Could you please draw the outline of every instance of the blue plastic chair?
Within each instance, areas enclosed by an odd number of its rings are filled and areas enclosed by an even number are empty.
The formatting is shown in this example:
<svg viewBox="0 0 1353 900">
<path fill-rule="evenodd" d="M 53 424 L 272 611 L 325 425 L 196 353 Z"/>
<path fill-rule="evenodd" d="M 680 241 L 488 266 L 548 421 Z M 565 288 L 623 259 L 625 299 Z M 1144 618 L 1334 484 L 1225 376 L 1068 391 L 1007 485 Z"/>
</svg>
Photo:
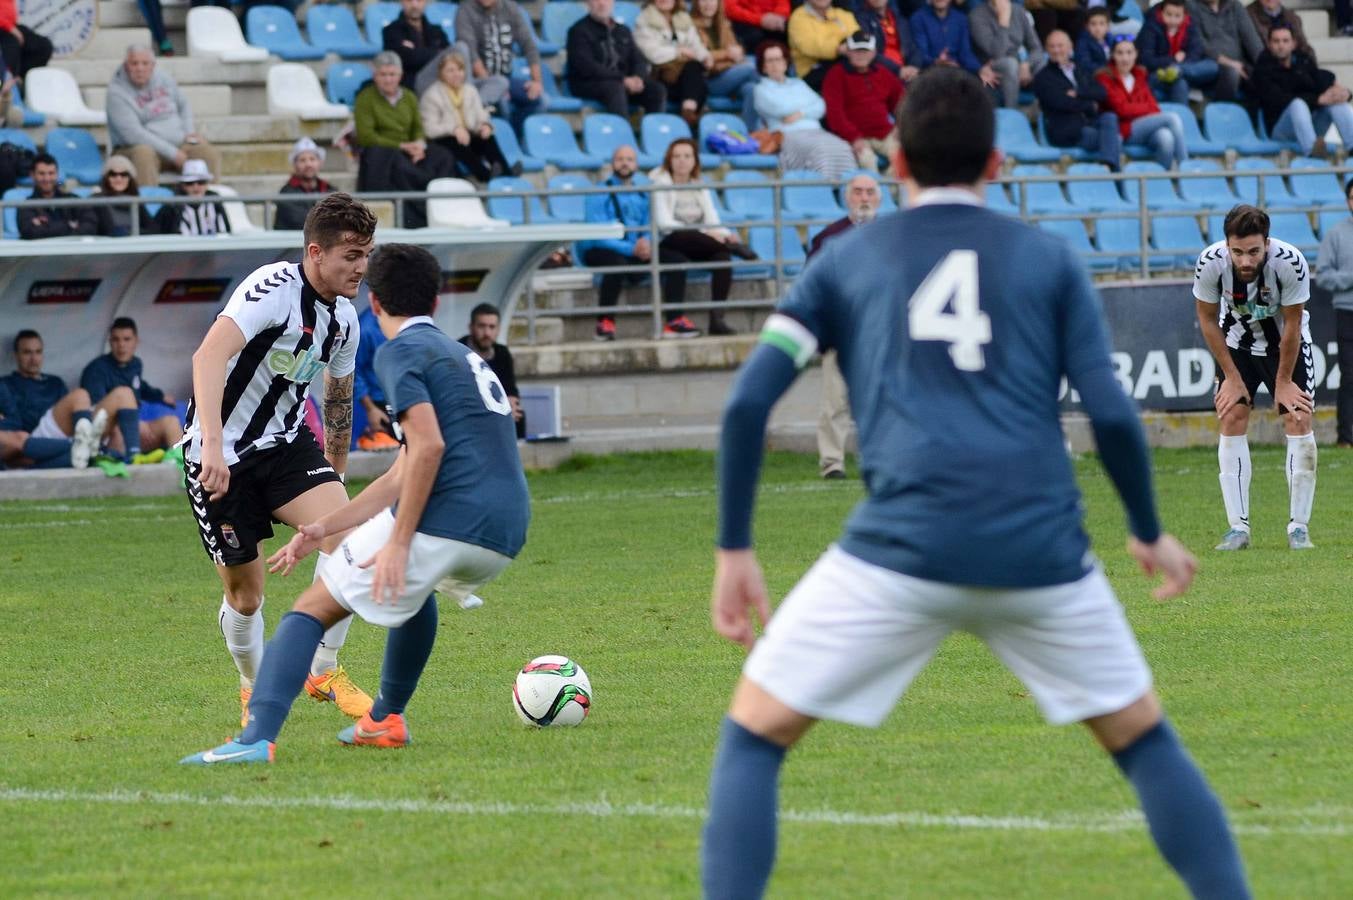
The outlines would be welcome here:
<svg viewBox="0 0 1353 900">
<path fill-rule="evenodd" d="M 1191 156 L 1223 156 L 1227 149 L 1225 143 L 1209 140 L 1202 133 L 1198 121 L 1190 107 L 1185 104 L 1163 102 L 1158 105 L 1162 113 L 1175 112 L 1181 120 L 1185 137 L 1185 146 Z"/>
<path fill-rule="evenodd" d="M 1187 160 L 1180 165 L 1180 171 L 1184 173 L 1204 172 L 1217 173 L 1208 177 L 1194 178 L 1181 178 L 1179 182 L 1181 194 L 1185 200 L 1195 206 L 1210 209 L 1228 209 L 1240 201 L 1227 182 L 1218 163 L 1210 160 Z"/>
<path fill-rule="evenodd" d="M 1148 209 L 1153 211 L 1183 209 L 1194 209 L 1196 204 L 1180 197 L 1176 192 L 1172 179 L 1153 179 L 1145 182 L 1147 205 Z M 1124 166 L 1124 172 L 1162 173 L 1166 171 L 1160 164 L 1153 161 L 1133 161 Z M 1138 181 L 1128 180 L 1121 183 L 1130 209 L 1139 209 Z"/>
<path fill-rule="evenodd" d="M 1195 264 L 1201 247 L 1202 235 L 1195 217 L 1189 216 L 1164 216 L 1151 218 L 1152 243 L 1161 251 L 1174 254 L 1174 268 L 1189 269 Z"/>
<path fill-rule="evenodd" d="M 155 185 L 147 187 L 139 187 L 139 195 L 146 198 L 153 197 L 168 197 L 173 196 L 173 190 L 166 186 Z M 145 206 L 148 213 L 152 216 L 156 215 L 162 206 L 162 204 L 156 203 L 146 203 Z"/>
<path fill-rule="evenodd" d="M 56 159 L 59 171 L 63 177 L 74 177 L 80 184 L 91 185 L 98 184 L 101 179 L 103 161 L 99 146 L 88 132 L 78 128 L 52 128 L 47 134 L 45 142 L 46 151 Z"/>
<path fill-rule="evenodd" d="M 578 112 L 584 108 L 585 101 L 566 95 L 551 70 L 548 66 L 541 66 L 541 81 L 544 95 L 548 98 L 547 109 L 552 112 L 562 114 Z"/>
<path fill-rule="evenodd" d="M 583 123 L 583 148 L 585 152 L 609 161 L 617 148 L 626 144 L 636 148 L 639 166 L 643 169 L 650 169 L 662 163 L 662 157 L 656 157 L 638 150 L 638 141 L 627 119 L 608 113 L 600 113 L 587 116 Z"/>
<path fill-rule="evenodd" d="M 381 49 L 381 45 L 368 42 L 362 35 L 352 11 L 346 5 L 334 4 L 313 4 L 307 14 L 307 31 L 311 44 L 318 48 L 334 53 L 345 59 L 367 59 L 372 57 Z"/>
<path fill-rule="evenodd" d="M 1207 139 L 1237 150 L 1241 155 L 1275 155 L 1283 150 L 1283 145 L 1275 141 L 1261 139 L 1255 132 L 1247 111 L 1238 104 L 1226 102 L 1211 102 L 1204 108 L 1204 122 Z"/>
<path fill-rule="evenodd" d="M 747 134 L 746 124 L 740 117 L 729 113 L 716 113 L 710 112 L 701 117 L 699 126 L 697 147 L 702 151 L 710 149 L 707 140 L 709 135 L 719 131 L 732 131 L 743 135 Z M 718 155 L 721 162 L 727 162 L 733 169 L 777 169 L 779 165 L 779 156 L 752 153 L 748 154 Z"/>
<path fill-rule="evenodd" d="M 499 117 L 493 117 L 491 121 L 493 125 L 495 138 L 509 166 L 521 163 L 523 172 L 538 172 L 543 170 L 545 166 L 544 161 L 528 156 L 522 151 L 515 132 L 508 121 Z"/>
<path fill-rule="evenodd" d="M 514 225 L 526 224 L 525 198 L 489 196 L 487 204 L 488 212 L 491 217 L 508 220 Z M 490 181 L 487 188 L 491 192 L 524 192 L 537 190 L 536 186 L 523 178 L 513 177 L 499 177 Z M 546 213 L 543 207 L 539 196 L 529 197 L 530 207 L 530 224 L 557 224 L 558 220 Z"/>
<path fill-rule="evenodd" d="M 27 108 L 22 96 L 21 87 L 16 83 L 12 90 L 12 104 L 15 109 L 22 113 L 22 126 L 26 128 L 40 126 L 45 124 L 46 118 L 44 114 Z"/>
<path fill-rule="evenodd" d="M 575 193 L 578 188 L 592 188 L 595 184 L 587 177 L 576 174 L 561 174 L 549 179 L 547 186 L 551 193 L 548 199 L 549 215 L 562 222 L 581 223 L 586 221 L 586 195 Z"/>
<path fill-rule="evenodd" d="M 446 34 L 450 43 L 454 44 L 456 40 L 455 31 L 455 21 L 458 11 L 459 4 L 447 2 L 431 2 L 426 5 L 424 16 L 425 20 L 441 27 Z"/>
<path fill-rule="evenodd" d="M 986 190 L 986 206 L 996 212 L 1017 217 L 1020 213 L 1017 205 L 1012 202 L 1004 186 L 999 184 L 989 183 Z"/>
<path fill-rule="evenodd" d="M 1301 249 L 1308 258 L 1314 258 L 1319 241 L 1311 227 L 1310 220 L 1306 213 L 1296 212 L 1279 212 L 1270 215 L 1271 234 Z"/>
<path fill-rule="evenodd" d="M 1329 233 L 1330 229 L 1351 218 L 1347 209 L 1330 209 L 1328 208 L 1320 211 L 1318 218 L 1319 230 L 1322 238 Z"/>
<path fill-rule="evenodd" d="M 340 62 L 332 64 L 328 69 L 325 78 L 327 99 L 332 103 L 340 103 L 351 107 L 359 90 L 374 77 L 372 71 L 368 65 L 358 62 Z"/>
<path fill-rule="evenodd" d="M 1037 142 L 1027 117 L 1017 109 L 996 109 L 996 144 L 1005 154 L 1019 162 L 1026 163 L 1056 162 L 1062 157 L 1063 149 L 1043 146 Z"/>
<path fill-rule="evenodd" d="M 603 158 L 582 151 L 578 146 L 571 127 L 562 116 L 550 112 L 528 116 L 523 125 L 523 138 L 526 151 L 532 156 L 543 160 L 561 169 L 580 169 L 594 171 L 601 168 L 607 162 Z"/>
<path fill-rule="evenodd" d="M 1116 182 L 1107 179 L 1100 181 L 1067 181 L 1067 187 L 1071 204 L 1079 209 L 1097 212 L 1132 211 L 1137 208 L 1137 203 L 1130 203 L 1121 196 Z M 1104 175 L 1108 173 L 1107 167 L 1098 163 L 1076 163 L 1067 168 L 1067 175 Z"/>
<path fill-rule="evenodd" d="M 1021 190 L 1027 190 L 1025 209 L 1029 214 L 1056 214 L 1082 212 L 1065 199 L 1060 183 L 1046 182 L 1030 184 L 1014 184 L 1014 196 L 1018 202 Z M 1013 176 L 1043 176 L 1056 174 L 1046 166 L 1030 165 L 1020 165 L 1011 170 Z"/>
<path fill-rule="evenodd" d="M 636 22 L 641 10 L 640 4 L 626 0 L 616 0 L 612 16 L 615 21 L 625 25 L 633 31 Z"/>
<path fill-rule="evenodd" d="M 1097 272 L 1110 272 L 1117 269 L 1118 263 L 1117 258 L 1102 256 L 1095 256 L 1096 249 L 1091 242 L 1083 222 L 1078 219 L 1061 219 L 1057 220 L 1041 220 L 1037 223 L 1039 228 L 1050 233 L 1058 235 L 1067 240 L 1075 251 L 1083 256 L 1084 260 L 1091 270 Z"/>
<path fill-rule="evenodd" d="M 568 32 L 571 27 L 587 15 L 586 5 L 579 2 L 550 2 L 543 8 L 541 22 L 541 34 L 548 42 L 562 46 L 566 45 Z"/>
<path fill-rule="evenodd" d="M 1257 205 L 1259 201 L 1259 181 L 1262 176 L 1264 188 L 1264 199 L 1263 206 L 1268 212 L 1277 209 L 1288 209 L 1304 205 L 1303 201 L 1292 194 L 1281 175 L 1250 176 L 1242 177 L 1239 173 L 1243 171 L 1251 171 L 1277 168 L 1278 163 L 1263 159 L 1244 158 L 1237 160 L 1234 169 L 1236 173 L 1234 178 L 1236 193 L 1244 202 Z"/>
<path fill-rule="evenodd" d="M 1139 269 L 1141 256 L 1140 220 L 1136 218 L 1125 218 L 1121 219 L 1099 219 L 1096 223 L 1096 241 L 1101 251 L 1118 253 L 1119 269 L 1126 273 Z M 1173 257 L 1168 254 L 1148 253 L 1148 268 L 1151 272 L 1171 269 L 1174 265 Z"/>
<path fill-rule="evenodd" d="M 1095 159 L 1097 154 L 1077 146 L 1055 148 L 1059 154 L 1069 158 L 1075 162 L 1091 161 Z M 1037 143 L 1052 148 L 1053 146 L 1047 138 L 1044 114 L 1040 111 L 1037 118 L 1036 125 Z"/>
<path fill-rule="evenodd" d="M 779 256 L 784 260 L 783 271 L 786 276 L 796 276 L 802 269 L 806 254 L 796 229 L 791 226 L 781 226 Z M 775 229 L 771 226 L 755 226 L 748 229 L 748 245 L 763 260 L 772 261 L 777 257 L 776 236 Z M 773 274 L 773 261 L 771 270 Z"/>
<path fill-rule="evenodd" d="M 17 221 L 17 207 L 5 207 L 3 215 L 3 238 L 7 240 L 20 240 Z M 32 188 L 16 186 L 6 190 L 3 194 L 3 200 L 17 200 L 28 199 L 32 193 Z"/>
<path fill-rule="evenodd" d="M 246 14 L 246 30 L 248 43 L 263 48 L 287 61 L 301 61 L 323 59 L 326 54 L 325 50 L 311 45 L 304 40 L 297 25 L 294 13 L 280 6 L 263 5 L 251 7 Z"/>
<path fill-rule="evenodd" d="M 660 160 L 664 158 L 667 149 L 671 142 L 680 138 L 693 138 L 689 126 L 680 116 L 666 113 L 653 113 L 645 115 L 641 121 L 640 135 L 642 152 Z M 702 169 L 713 169 L 721 166 L 722 158 L 717 154 L 711 153 L 699 147 L 699 158 Z"/>
<path fill-rule="evenodd" d="M 727 173 L 723 180 L 723 199 L 733 221 L 773 219 L 775 214 L 773 189 L 765 185 L 767 178 L 759 172 L 751 170 L 735 170 Z"/>
<path fill-rule="evenodd" d="M 379 2 L 374 2 L 367 5 L 363 12 L 365 30 L 368 41 L 378 47 L 383 46 L 383 29 L 401 15 L 401 7 L 399 3 L 382 0 Z"/>
<path fill-rule="evenodd" d="M 1289 178 L 1293 194 L 1302 199 L 1303 202 L 1344 209 L 1346 205 L 1343 188 L 1338 176 L 1331 174 L 1298 174 L 1294 173 Z M 1291 160 L 1290 166 L 1293 170 L 1325 168 L 1331 167 L 1331 163 L 1324 160 L 1302 157 Z"/>
<path fill-rule="evenodd" d="M 786 217 L 834 220 L 844 215 L 845 211 L 837 202 L 834 189 L 828 184 L 812 185 L 800 185 L 786 184 L 781 191 L 782 209 Z M 783 173 L 782 177 L 786 182 L 823 180 L 823 176 L 815 171 L 792 170 Z"/>
</svg>

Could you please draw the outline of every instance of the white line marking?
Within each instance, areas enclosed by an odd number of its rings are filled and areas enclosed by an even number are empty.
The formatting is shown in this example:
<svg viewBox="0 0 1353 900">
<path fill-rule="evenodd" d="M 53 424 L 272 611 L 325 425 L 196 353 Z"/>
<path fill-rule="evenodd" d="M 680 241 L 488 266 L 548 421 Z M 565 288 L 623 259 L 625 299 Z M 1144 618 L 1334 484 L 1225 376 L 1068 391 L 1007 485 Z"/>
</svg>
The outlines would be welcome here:
<svg viewBox="0 0 1353 900">
<path fill-rule="evenodd" d="M 27 522 L 0 523 L 0 529 L 9 529 L 20 530 L 32 528 L 54 528 L 92 525 L 97 523 L 88 519 L 69 519 L 65 520 L 43 520 Z M 191 516 L 170 515 L 164 516 L 139 517 L 134 521 L 138 524 L 152 522 L 186 521 L 191 520 Z"/>
<path fill-rule="evenodd" d="M 0 803 L 75 803 L 121 805 L 177 805 L 272 809 L 310 809 L 474 816 L 579 816 L 597 818 L 703 819 L 706 811 L 693 807 L 635 803 L 614 804 L 604 799 L 585 803 L 541 804 L 501 802 L 435 801 L 412 799 L 372 799 L 349 796 L 303 797 L 208 795 L 119 789 L 98 793 L 50 789 L 0 788 Z M 961 815 L 912 812 L 873 814 L 826 810 L 781 810 L 780 821 L 852 827 L 906 827 L 1049 832 L 1132 832 L 1141 830 L 1146 826 L 1139 812 L 1131 811 L 1093 815 L 1067 815 L 1051 817 Z M 1353 826 L 1342 822 L 1320 823 L 1304 821 L 1290 824 L 1234 824 L 1236 833 L 1251 835 L 1353 836 Z M 1312 809 L 1316 818 L 1327 813 L 1322 809 Z M 1307 818 L 1299 810 L 1292 813 Z"/>
</svg>

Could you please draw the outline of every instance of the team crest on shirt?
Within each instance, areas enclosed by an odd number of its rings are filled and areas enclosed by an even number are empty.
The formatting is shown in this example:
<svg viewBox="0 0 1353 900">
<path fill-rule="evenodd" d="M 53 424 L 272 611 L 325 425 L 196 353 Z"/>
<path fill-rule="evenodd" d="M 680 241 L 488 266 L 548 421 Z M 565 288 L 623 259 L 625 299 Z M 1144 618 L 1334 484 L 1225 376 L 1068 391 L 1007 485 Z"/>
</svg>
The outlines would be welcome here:
<svg viewBox="0 0 1353 900">
<path fill-rule="evenodd" d="M 240 549 L 240 544 L 236 532 L 230 524 L 223 524 L 220 528 L 221 534 L 227 545 L 233 549 Z"/>
</svg>

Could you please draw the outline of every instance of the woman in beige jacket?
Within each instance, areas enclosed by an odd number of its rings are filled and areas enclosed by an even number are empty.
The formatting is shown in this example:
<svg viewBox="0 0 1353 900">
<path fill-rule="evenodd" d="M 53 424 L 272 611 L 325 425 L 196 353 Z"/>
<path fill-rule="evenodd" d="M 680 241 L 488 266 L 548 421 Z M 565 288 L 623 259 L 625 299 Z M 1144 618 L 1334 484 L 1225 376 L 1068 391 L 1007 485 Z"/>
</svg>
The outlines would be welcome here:
<svg viewBox="0 0 1353 900">
<path fill-rule="evenodd" d="M 454 52 L 445 52 L 440 62 L 438 79 L 427 88 L 418 105 L 426 139 L 441 146 L 454 156 L 458 164 L 474 178 L 485 182 L 504 173 L 520 174 L 520 164 L 509 166 L 494 136 L 493 125 L 475 87 L 467 82 L 465 64 L 462 58 Z"/>
<path fill-rule="evenodd" d="M 683 7 L 683 0 L 649 0 L 635 21 L 633 32 L 636 44 L 653 67 L 653 75 L 667 86 L 668 98 L 679 103 L 681 115 L 694 130 L 708 95 L 707 71 L 713 60 L 690 16 Z"/>
</svg>

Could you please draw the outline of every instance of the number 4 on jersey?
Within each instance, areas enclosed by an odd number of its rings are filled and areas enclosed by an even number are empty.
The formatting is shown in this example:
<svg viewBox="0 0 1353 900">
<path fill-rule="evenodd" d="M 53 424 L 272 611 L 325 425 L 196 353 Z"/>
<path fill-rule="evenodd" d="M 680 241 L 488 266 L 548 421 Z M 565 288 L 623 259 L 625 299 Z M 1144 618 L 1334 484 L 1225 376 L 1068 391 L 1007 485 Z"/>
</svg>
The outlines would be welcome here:
<svg viewBox="0 0 1353 900">
<path fill-rule="evenodd" d="M 908 317 L 911 340 L 933 340 L 946 342 L 955 367 L 962 371 L 980 371 L 986 366 L 982 346 L 992 341 L 990 318 L 979 307 L 978 258 L 974 250 L 954 250 L 949 253 L 928 275 L 910 299 Z"/>
</svg>

